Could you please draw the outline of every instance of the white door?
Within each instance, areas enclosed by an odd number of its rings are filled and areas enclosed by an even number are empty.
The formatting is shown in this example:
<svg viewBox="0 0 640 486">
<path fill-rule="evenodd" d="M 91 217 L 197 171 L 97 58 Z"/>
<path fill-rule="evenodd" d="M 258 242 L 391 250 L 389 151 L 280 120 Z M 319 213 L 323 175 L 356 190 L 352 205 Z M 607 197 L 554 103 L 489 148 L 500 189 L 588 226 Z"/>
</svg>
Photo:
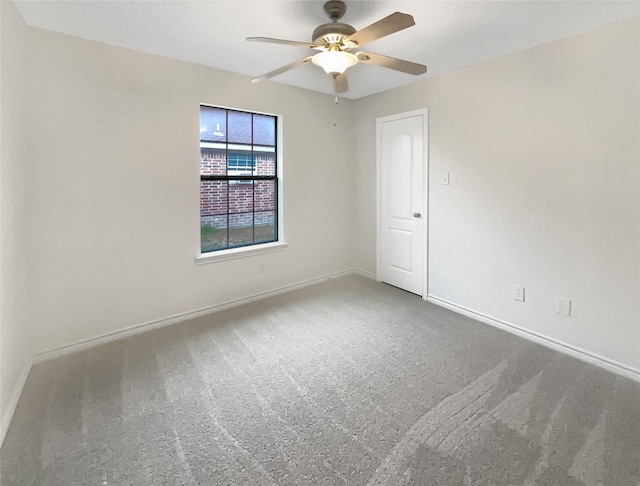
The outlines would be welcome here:
<svg viewBox="0 0 640 486">
<path fill-rule="evenodd" d="M 426 197 L 426 110 L 377 119 L 378 175 L 378 257 L 377 279 L 419 295 L 426 295 L 426 244 L 425 239 Z"/>
</svg>

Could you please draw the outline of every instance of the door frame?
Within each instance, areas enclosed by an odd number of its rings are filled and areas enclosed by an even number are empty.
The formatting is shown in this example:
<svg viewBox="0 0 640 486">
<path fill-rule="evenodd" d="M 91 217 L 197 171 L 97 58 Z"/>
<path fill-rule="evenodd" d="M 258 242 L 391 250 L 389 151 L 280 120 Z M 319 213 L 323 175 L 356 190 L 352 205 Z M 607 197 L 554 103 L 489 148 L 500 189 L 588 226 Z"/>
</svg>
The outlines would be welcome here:
<svg viewBox="0 0 640 486">
<path fill-rule="evenodd" d="M 423 206 L 424 208 L 422 221 L 424 238 L 423 245 L 423 284 L 422 299 L 427 301 L 428 289 L 428 261 L 429 237 L 428 230 L 429 226 L 428 222 L 429 218 L 429 187 L 428 156 L 429 152 L 428 147 L 428 107 L 419 109 L 376 118 L 376 280 L 381 282 L 380 274 L 381 262 L 381 182 L 381 125 L 386 122 L 393 121 L 416 116 L 422 116 L 423 121 L 422 166 L 423 182 Z"/>
</svg>

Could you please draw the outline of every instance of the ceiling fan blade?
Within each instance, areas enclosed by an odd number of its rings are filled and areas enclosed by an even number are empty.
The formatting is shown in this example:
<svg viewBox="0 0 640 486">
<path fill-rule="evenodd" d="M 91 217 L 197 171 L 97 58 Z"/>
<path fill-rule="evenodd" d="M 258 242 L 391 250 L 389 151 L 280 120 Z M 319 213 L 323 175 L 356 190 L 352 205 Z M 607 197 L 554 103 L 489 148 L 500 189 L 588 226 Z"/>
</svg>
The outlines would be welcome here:
<svg viewBox="0 0 640 486">
<path fill-rule="evenodd" d="M 391 57 L 361 51 L 356 54 L 359 62 L 367 64 L 372 64 L 399 71 L 414 75 L 420 75 L 427 72 L 427 66 L 420 64 Z"/>
<path fill-rule="evenodd" d="M 396 12 L 360 30 L 349 36 L 344 40 L 345 44 L 352 43 L 357 44 L 357 47 L 361 47 L 368 43 L 383 37 L 415 25 L 413 16 L 399 12 Z"/>
<path fill-rule="evenodd" d="M 348 91 L 348 81 L 346 72 L 337 76 L 335 82 L 336 82 L 335 87 L 336 93 L 343 93 Z"/>
<path fill-rule="evenodd" d="M 251 79 L 251 83 L 255 83 L 266 80 L 273 77 L 295 68 L 311 62 L 313 56 L 309 56 L 304 58 L 277 69 L 269 72 L 258 77 Z"/>
<path fill-rule="evenodd" d="M 247 37 L 245 40 L 253 42 L 260 42 L 278 44 L 288 45 L 308 48 L 320 50 L 324 50 L 324 47 L 311 43 L 306 42 L 294 41 L 279 39 L 264 37 Z"/>
</svg>

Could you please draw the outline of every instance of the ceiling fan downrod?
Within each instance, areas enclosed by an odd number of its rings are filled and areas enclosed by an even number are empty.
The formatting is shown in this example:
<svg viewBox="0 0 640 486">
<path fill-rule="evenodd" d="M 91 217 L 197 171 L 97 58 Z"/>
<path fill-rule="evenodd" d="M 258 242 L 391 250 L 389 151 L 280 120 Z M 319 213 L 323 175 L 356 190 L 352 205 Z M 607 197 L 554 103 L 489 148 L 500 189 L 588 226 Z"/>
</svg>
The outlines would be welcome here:
<svg viewBox="0 0 640 486">
<path fill-rule="evenodd" d="M 338 46 L 343 47 L 343 40 L 356 32 L 356 29 L 350 25 L 338 21 L 343 17 L 347 9 L 346 4 L 339 0 L 330 0 L 325 3 L 323 7 L 326 15 L 332 21 L 319 26 L 312 32 L 312 43 L 328 48 L 331 46 Z"/>
<path fill-rule="evenodd" d="M 325 13 L 333 22 L 337 22 L 341 18 L 343 17 L 346 12 L 347 8 L 346 4 L 342 1 L 338 0 L 330 0 L 325 3 L 323 7 Z"/>
</svg>

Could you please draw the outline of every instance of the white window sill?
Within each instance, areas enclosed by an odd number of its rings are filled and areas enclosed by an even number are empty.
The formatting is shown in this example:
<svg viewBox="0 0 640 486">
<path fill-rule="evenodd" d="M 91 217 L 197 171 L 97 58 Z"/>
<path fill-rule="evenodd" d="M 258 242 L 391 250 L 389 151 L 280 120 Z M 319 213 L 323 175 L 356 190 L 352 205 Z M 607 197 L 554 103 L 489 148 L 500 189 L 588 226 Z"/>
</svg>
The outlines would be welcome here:
<svg viewBox="0 0 640 486">
<path fill-rule="evenodd" d="M 270 253 L 284 250 L 288 247 L 288 243 L 284 242 L 274 242 L 263 244 L 218 251 L 202 254 L 194 259 L 197 265 L 201 265 L 231 260 Z"/>
</svg>

